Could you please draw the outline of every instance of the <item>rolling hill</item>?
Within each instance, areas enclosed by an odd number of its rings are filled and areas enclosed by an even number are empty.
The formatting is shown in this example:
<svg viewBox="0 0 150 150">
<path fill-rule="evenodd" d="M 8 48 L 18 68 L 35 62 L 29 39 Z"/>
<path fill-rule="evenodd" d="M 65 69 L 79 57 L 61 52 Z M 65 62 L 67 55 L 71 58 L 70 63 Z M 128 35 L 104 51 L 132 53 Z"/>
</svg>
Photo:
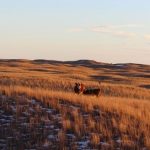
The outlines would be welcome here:
<svg viewBox="0 0 150 150">
<path fill-rule="evenodd" d="M 0 148 L 17 149 L 67 149 L 71 147 L 73 149 L 149 149 L 150 147 L 150 92 L 150 65 L 136 64 L 131 63 L 123 64 L 111 64 L 99 62 L 91 60 L 64 61 L 46 60 L 39 59 L 37 60 L 32 60 L 6 59 L 4 60 L 0 60 L 0 139 Z M 73 92 L 75 82 L 79 82 L 84 84 L 86 88 L 100 88 L 101 94 L 99 97 L 80 94 L 78 95 Z M 98 84 L 100 80 L 101 85 Z"/>
</svg>

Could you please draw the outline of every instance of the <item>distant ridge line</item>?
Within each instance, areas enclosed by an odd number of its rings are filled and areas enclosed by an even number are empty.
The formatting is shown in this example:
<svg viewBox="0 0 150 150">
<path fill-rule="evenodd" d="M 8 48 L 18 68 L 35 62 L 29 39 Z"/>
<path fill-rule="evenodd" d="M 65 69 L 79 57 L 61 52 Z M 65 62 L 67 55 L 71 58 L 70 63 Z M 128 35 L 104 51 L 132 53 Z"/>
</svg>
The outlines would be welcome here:
<svg viewBox="0 0 150 150">
<path fill-rule="evenodd" d="M 64 64 L 79 65 L 83 65 L 88 67 L 93 66 L 104 66 L 104 65 L 113 67 L 113 66 L 115 67 L 120 66 L 118 67 L 125 66 L 142 66 L 140 67 L 145 66 L 150 66 L 150 65 L 146 64 L 132 63 L 109 63 L 99 62 L 94 60 L 84 59 L 68 61 L 53 60 L 43 59 L 32 59 L 34 60 L 28 59 L 0 59 L 0 63 L 3 62 L 28 62 L 38 63 L 57 64 Z"/>
</svg>

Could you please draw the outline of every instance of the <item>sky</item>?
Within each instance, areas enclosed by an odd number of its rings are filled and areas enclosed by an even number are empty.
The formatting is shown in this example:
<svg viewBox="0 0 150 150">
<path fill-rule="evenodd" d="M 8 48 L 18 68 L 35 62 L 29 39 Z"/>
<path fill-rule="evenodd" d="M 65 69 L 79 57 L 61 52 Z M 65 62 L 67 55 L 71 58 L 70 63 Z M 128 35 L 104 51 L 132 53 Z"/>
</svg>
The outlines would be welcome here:
<svg viewBox="0 0 150 150">
<path fill-rule="evenodd" d="M 38 59 L 61 60 L 65 61 L 68 60 L 72 60 L 87 59 L 110 63 L 135 63 L 150 64 L 150 1 L 148 0 L 0 0 L 0 59 Z"/>
</svg>

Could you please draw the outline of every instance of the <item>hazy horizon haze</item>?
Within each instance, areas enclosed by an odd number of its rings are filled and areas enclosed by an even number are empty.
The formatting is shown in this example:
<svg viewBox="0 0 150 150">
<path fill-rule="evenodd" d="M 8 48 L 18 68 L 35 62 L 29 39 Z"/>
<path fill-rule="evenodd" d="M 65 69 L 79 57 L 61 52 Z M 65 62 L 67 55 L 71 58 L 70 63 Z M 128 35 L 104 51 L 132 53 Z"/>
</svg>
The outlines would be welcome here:
<svg viewBox="0 0 150 150">
<path fill-rule="evenodd" d="M 150 14 L 150 1 L 130 0 L 123 1 L 115 0 L 108 0 L 104 1 L 100 0 L 84 0 L 82 1 L 78 0 L 74 1 L 64 0 L 58 0 L 54 1 L 50 0 L 27 0 L 25 1 L 13 0 L 0 1 L 0 59 L 37 59 L 60 60 L 65 61 L 85 59 L 108 63 L 133 63 L 150 64 L 150 22 L 149 18 Z"/>
</svg>

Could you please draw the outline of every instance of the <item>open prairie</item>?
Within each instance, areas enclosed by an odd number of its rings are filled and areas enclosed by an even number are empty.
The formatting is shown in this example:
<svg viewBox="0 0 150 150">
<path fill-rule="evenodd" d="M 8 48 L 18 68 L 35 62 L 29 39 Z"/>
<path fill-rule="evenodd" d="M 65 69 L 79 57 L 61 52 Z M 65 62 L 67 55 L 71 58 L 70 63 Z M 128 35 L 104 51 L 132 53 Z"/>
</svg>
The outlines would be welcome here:
<svg viewBox="0 0 150 150">
<path fill-rule="evenodd" d="M 51 149 L 59 149 L 64 150 L 71 149 L 75 150 L 78 149 L 119 149 L 141 149 L 146 150 L 150 149 L 150 65 L 134 64 L 110 64 L 97 62 L 89 60 L 68 61 L 28 60 L 0 60 L 0 149 L 15 149 L 19 150 L 30 149 L 36 149 L 40 150 Z M 77 94 L 74 93 L 74 85 L 76 82 L 83 83 L 86 88 L 100 88 L 100 96 Z"/>
</svg>

